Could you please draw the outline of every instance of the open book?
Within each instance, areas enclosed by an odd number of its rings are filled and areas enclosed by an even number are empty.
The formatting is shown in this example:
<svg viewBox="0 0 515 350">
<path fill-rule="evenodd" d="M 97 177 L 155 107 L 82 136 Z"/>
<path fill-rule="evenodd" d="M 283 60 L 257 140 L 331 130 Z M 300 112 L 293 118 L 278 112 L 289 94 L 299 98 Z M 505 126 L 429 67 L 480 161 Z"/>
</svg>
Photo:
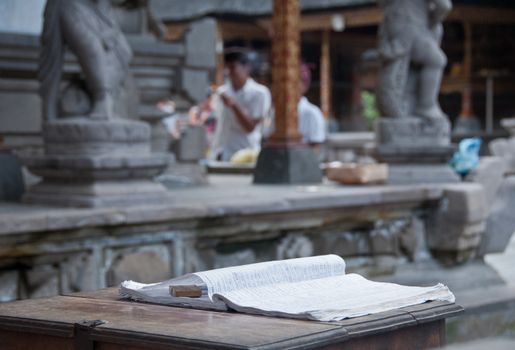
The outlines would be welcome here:
<svg viewBox="0 0 515 350">
<path fill-rule="evenodd" d="M 125 298 L 146 302 L 204 309 L 223 310 L 232 309 L 239 312 L 272 316 L 328 321 L 334 321 L 371 314 L 418 304 L 433 300 L 454 302 L 454 296 L 447 287 L 441 284 L 430 287 L 413 287 L 394 284 L 370 281 L 357 274 L 345 274 L 345 261 L 337 255 L 326 255 L 313 257 L 267 262 L 219 269 L 189 274 L 163 282 L 151 284 L 143 284 L 127 280 L 121 284 L 120 295 Z M 173 297 L 170 291 L 175 286 L 192 286 L 199 290 L 199 297 Z"/>
</svg>

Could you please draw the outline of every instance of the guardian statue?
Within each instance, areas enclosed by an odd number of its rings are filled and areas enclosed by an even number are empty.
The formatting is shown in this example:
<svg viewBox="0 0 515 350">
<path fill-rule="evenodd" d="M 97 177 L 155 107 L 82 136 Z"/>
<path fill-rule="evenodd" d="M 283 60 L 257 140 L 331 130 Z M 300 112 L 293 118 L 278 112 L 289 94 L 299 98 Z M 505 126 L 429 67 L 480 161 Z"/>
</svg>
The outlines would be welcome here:
<svg viewBox="0 0 515 350">
<path fill-rule="evenodd" d="M 113 98 L 120 88 L 127 74 L 132 55 L 131 49 L 113 16 L 113 0 L 48 0 L 44 13 L 44 24 L 41 42 L 40 64 L 39 69 L 40 92 L 43 102 L 43 117 L 46 122 L 54 121 L 62 115 L 59 109 L 59 101 L 61 97 L 61 81 L 66 47 L 75 54 L 82 71 L 91 103 L 86 116 L 92 119 L 101 120 L 110 120 L 113 116 L 113 109 L 112 104 Z"/>
<path fill-rule="evenodd" d="M 379 29 L 379 54 L 381 64 L 377 92 L 378 106 L 381 112 L 382 116 L 395 118 L 412 117 L 435 119 L 447 118 L 440 108 L 438 101 L 438 95 L 443 72 L 447 59 L 440 47 L 443 31 L 442 22 L 452 8 L 451 0 L 380 0 L 379 2 L 384 11 L 384 19 Z"/>
</svg>

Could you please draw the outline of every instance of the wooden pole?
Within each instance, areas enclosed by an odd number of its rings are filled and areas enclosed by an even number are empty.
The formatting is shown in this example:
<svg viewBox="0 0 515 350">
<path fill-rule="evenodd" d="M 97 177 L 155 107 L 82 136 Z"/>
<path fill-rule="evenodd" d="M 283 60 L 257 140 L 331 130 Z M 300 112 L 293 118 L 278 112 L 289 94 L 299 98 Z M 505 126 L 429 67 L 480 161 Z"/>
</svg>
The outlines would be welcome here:
<svg viewBox="0 0 515 350">
<path fill-rule="evenodd" d="M 332 98 L 331 94 L 332 90 L 331 77 L 331 69 L 330 46 L 330 30 L 325 29 L 322 33 L 321 53 L 320 66 L 320 97 L 321 109 L 326 119 L 330 116 L 331 112 L 331 108 Z"/>
<path fill-rule="evenodd" d="M 461 111 L 459 115 L 460 119 L 465 119 L 472 118 L 474 115 L 472 101 L 472 27 L 471 23 L 466 22 L 462 25 L 464 25 L 465 40 L 464 45 L 464 59 L 463 64 L 465 81 L 465 85 L 462 92 L 462 96 Z"/>
<path fill-rule="evenodd" d="M 298 0 L 274 0 L 273 13 L 272 66 L 272 91 L 275 108 L 275 131 L 259 154 L 254 172 L 254 184 L 294 184 L 319 183 L 323 180 L 317 157 L 311 148 L 303 142 L 298 129 L 298 114 L 297 109 L 300 96 L 300 34 L 299 30 L 300 10 Z"/>
<path fill-rule="evenodd" d="M 298 120 L 297 107 L 300 96 L 300 91 L 299 87 L 300 81 L 300 39 L 299 26 L 300 12 L 298 0 L 274 0 L 272 24 L 273 22 L 272 61 L 272 93 L 274 101 L 275 111 L 275 130 L 269 142 L 273 144 L 286 144 L 298 143 L 302 140 L 298 130 Z"/>
</svg>

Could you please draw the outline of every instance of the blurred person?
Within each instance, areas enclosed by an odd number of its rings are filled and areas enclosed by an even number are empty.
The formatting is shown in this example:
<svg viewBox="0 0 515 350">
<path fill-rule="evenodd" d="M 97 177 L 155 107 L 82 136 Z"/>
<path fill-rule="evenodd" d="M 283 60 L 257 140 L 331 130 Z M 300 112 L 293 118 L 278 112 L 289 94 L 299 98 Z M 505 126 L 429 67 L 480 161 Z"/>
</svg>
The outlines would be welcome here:
<svg viewBox="0 0 515 350">
<path fill-rule="evenodd" d="M 216 127 L 211 158 L 228 162 L 234 154 L 240 150 L 247 149 L 258 151 L 260 147 L 262 132 L 261 124 L 269 113 L 271 105 L 271 96 L 268 88 L 254 81 L 250 76 L 250 62 L 247 53 L 241 49 L 232 49 L 226 51 L 224 58 L 229 80 L 216 90 L 216 100 L 213 107 L 216 119 Z"/>
<path fill-rule="evenodd" d="M 303 141 L 309 145 L 314 150 L 316 154 L 320 154 L 322 145 L 326 139 L 325 122 L 323 114 L 319 107 L 313 104 L 304 96 L 309 89 L 311 82 L 311 71 L 308 65 L 303 63 L 300 69 L 300 89 L 301 97 L 298 106 L 298 125 L 299 131 L 303 138 Z"/>
</svg>

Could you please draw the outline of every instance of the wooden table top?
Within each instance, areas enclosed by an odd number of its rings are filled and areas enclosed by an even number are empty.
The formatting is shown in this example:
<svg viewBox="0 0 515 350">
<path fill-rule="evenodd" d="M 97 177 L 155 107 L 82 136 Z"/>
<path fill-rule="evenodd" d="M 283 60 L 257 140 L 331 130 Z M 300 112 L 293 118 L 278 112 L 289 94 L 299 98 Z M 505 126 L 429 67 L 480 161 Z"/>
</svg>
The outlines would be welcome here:
<svg viewBox="0 0 515 350">
<path fill-rule="evenodd" d="M 274 349 L 301 346 L 305 348 L 320 346 L 342 341 L 348 338 L 378 333 L 442 319 L 457 314 L 463 310 L 459 305 L 443 302 L 432 302 L 388 312 L 336 322 L 318 322 L 250 315 L 228 312 L 205 311 L 133 302 L 119 299 L 117 290 L 112 288 L 90 293 L 80 293 L 43 299 L 24 300 L 0 304 L 0 329 L 11 331 L 23 331 L 63 337 L 73 337 L 75 325 L 86 321 L 101 320 L 106 322 L 91 328 L 89 334 L 96 339 L 107 339 L 128 341 L 132 344 L 149 342 L 196 348 L 253 349 Z"/>
</svg>

